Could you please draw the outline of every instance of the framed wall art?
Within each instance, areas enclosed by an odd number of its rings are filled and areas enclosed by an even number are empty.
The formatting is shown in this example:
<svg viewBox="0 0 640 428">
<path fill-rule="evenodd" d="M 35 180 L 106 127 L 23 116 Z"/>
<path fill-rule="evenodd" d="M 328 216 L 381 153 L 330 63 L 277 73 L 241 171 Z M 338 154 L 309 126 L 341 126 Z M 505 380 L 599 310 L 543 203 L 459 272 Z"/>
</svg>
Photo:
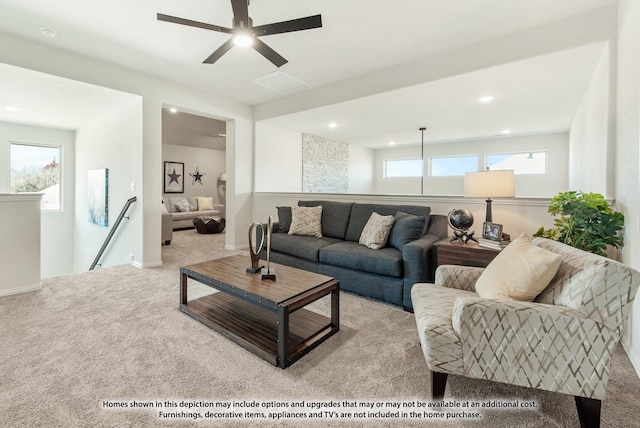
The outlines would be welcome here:
<svg viewBox="0 0 640 428">
<path fill-rule="evenodd" d="M 164 161 L 164 193 L 184 193 L 184 163 L 180 162 L 176 162 Z"/>
<path fill-rule="evenodd" d="M 88 188 L 88 218 L 89 222 L 103 227 L 108 227 L 108 169 L 104 168 L 105 169 L 88 170 L 88 177 L 87 186 Z"/>
</svg>

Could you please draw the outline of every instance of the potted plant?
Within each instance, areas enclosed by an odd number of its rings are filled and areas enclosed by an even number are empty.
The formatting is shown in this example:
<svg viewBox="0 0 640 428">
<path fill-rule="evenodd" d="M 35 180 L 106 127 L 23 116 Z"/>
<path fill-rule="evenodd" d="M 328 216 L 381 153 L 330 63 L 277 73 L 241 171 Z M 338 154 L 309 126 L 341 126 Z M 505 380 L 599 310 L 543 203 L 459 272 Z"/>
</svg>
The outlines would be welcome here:
<svg viewBox="0 0 640 428">
<path fill-rule="evenodd" d="M 574 191 L 566 191 L 553 197 L 548 208 L 548 212 L 555 216 L 561 216 L 554 221 L 554 228 L 545 230 L 542 226 L 533 236 L 547 238 L 562 242 L 577 248 L 600 255 L 606 256 L 605 250 L 610 245 L 618 249 L 623 242 L 618 232 L 624 227 L 624 214 L 613 210 L 601 194 L 595 193 L 586 193 Z"/>
</svg>

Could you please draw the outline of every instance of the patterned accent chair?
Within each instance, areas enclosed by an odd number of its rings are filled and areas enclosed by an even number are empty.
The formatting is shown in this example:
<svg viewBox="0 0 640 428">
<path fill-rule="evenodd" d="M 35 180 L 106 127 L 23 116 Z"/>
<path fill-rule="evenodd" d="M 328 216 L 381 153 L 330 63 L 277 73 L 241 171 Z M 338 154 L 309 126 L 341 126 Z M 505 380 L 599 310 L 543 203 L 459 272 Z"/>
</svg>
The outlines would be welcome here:
<svg viewBox="0 0 640 428">
<path fill-rule="evenodd" d="M 560 255 L 562 260 L 558 271 L 547 288 L 532 302 L 484 299 L 476 295 L 474 285 L 484 269 L 464 266 L 438 266 L 434 284 L 415 284 L 411 293 L 419 337 L 427 364 L 432 373 L 432 398 L 443 398 L 448 374 L 465 376 L 574 395 L 581 426 L 600 426 L 600 410 L 609 376 L 609 365 L 640 282 L 640 273 L 616 261 L 580 250 L 561 243 L 537 237 L 532 243 Z"/>
</svg>

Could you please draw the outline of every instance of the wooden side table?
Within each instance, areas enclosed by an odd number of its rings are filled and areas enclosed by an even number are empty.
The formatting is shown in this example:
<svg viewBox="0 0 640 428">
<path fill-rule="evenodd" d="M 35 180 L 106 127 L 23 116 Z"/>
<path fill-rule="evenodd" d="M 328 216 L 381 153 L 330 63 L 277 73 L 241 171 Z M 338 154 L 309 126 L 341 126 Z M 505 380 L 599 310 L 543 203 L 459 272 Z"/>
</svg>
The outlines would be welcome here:
<svg viewBox="0 0 640 428">
<path fill-rule="evenodd" d="M 436 267 L 440 265 L 459 265 L 481 267 L 486 267 L 501 251 L 493 249 L 479 246 L 476 242 L 470 241 L 465 244 L 458 242 L 450 242 L 450 237 L 436 242 Z"/>
</svg>

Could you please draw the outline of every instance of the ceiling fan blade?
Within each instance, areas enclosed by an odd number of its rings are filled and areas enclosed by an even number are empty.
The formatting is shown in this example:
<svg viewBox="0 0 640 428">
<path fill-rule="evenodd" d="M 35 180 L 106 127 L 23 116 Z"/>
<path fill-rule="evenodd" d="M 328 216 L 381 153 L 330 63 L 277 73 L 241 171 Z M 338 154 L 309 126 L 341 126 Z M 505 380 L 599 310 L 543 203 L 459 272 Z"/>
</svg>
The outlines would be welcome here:
<svg viewBox="0 0 640 428">
<path fill-rule="evenodd" d="M 316 15 L 287 21 L 252 27 L 252 29 L 255 36 L 263 36 L 267 35 L 298 31 L 322 27 L 321 15 Z"/>
<path fill-rule="evenodd" d="M 158 13 L 156 18 L 159 20 L 188 26 L 200 28 L 215 31 L 231 34 L 232 29 L 220 26 L 200 22 L 182 18 L 172 16 Z"/>
<path fill-rule="evenodd" d="M 234 18 L 234 27 L 239 26 L 237 27 L 247 28 L 249 27 L 248 0 L 231 0 Z"/>
<path fill-rule="evenodd" d="M 257 51 L 274 64 L 275 66 L 280 67 L 288 62 L 288 61 L 267 45 L 259 39 L 255 38 L 253 45 L 254 49 Z"/>
<path fill-rule="evenodd" d="M 222 45 L 207 58 L 203 61 L 203 63 L 212 64 L 216 62 L 218 60 L 234 46 L 233 39 L 231 38 L 226 42 Z"/>
</svg>

